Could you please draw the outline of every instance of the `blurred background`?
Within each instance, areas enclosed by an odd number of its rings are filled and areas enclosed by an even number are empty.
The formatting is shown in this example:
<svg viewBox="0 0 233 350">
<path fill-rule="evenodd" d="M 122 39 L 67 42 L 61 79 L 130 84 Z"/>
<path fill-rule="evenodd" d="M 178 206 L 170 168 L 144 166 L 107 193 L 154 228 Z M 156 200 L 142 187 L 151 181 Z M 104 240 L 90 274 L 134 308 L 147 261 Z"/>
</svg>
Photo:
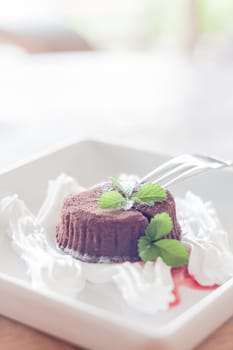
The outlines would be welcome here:
<svg viewBox="0 0 233 350">
<path fill-rule="evenodd" d="M 47 148 L 71 140 L 87 138 L 95 138 L 170 154 L 189 152 L 202 152 L 216 154 L 233 159 L 233 0 L 35 0 L 0 0 L 0 160 L 2 168 Z"/>
</svg>

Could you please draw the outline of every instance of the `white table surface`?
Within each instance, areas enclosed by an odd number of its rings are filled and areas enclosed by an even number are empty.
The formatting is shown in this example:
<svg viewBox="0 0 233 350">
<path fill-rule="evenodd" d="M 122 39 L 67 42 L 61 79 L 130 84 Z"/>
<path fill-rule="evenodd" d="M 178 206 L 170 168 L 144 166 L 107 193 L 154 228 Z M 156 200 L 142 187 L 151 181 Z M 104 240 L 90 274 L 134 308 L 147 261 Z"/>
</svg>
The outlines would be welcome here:
<svg viewBox="0 0 233 350">
<path fill-rule="evenodd" d="M 2 48 L 0 54 L 0 167 L 3 168 L 17 161 L 42 151 L 50 147 L 70 140 L 86 138 L 97 138 L 172 154 L 187 152 L 200 152 L 216 154 L 226 158 L 233 158 L 233 100 L 232 96 L 233 86 L 233 63 L 194 63 L 184 56 L 153 53 L 137 53 L 119 54 L 105 53 L 59 54 L 30 56 L 18 50 Z"/>
</svg>

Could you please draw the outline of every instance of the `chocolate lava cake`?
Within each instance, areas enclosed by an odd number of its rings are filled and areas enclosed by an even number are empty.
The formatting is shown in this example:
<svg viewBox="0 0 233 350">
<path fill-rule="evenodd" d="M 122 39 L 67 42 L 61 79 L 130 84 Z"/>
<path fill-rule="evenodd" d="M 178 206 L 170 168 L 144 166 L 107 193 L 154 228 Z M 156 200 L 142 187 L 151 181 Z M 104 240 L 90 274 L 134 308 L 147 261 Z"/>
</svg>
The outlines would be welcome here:
<svg viewBox="0 0 233 350">
<path fill-rule="evenodd" d="M 100 186 L 90 190 L 69 196 L 64 201 L 61 216 L 61 220 L 57 228 L 57 239 L 58 247 L 66 253 L 70 254 L 74 257 L 86 262 L 113 262 L 136 261 L 141 260 L 138 254 L 137 244 L 140 237 L 145 234 L 145 230 L 151 218 L 157 214 L 163 212 L 167 212 L 173 220 L 173 229 L 170 234 L 163 238 L 167 238 L 180 239 L 180 227 L 177 221 L 176 216 L 175 202 L 171 193 L 167 190 L 167 198 L 164 202 L 160 202 L 151 207 L 137 204 L 132 208 L 128 210 L 104 210 L 99 208 L 98 201 L 103 192 L 103 187 Z"/>
</svg>

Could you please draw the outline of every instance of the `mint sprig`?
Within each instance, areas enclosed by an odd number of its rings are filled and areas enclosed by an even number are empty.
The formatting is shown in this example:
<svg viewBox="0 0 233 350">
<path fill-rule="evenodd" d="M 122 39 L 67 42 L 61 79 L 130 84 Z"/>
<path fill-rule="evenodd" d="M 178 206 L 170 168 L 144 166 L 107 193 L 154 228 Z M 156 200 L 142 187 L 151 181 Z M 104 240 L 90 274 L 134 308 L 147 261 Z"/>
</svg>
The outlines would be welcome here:
<svg viewBox="0 0 233 350">
<path fill-rule="evenodd" d="M 149 183 L 145 183 L 147 184 L 142 185 L 140 189 L 135 193 L 132 199 L 135 203 L 138 203 L 150 206 L 153 206 L 155 202 L 161 202 L 165 200 L 166 200 L 167 196 L 166 191 L 161 187 L 157 184 Z"/>
<path fill-rule="evenodd" d="M 111 182 L 114 184 L 115 191 L 112 190 L 108 192 L 103 193 L 99 200 L 99 207 L 102 209 L 123 209 L 121 208 L 129 209 L 136 203 L 149 206 L 153 206 L 157 202 L 161 202 L 167 200 L 167 194 L 165 190 L 157 184 L 149 183 L 143 184 L 133 195 L 133 187 L 129 185 L 125 187 L 118 179 L 111 178 Z M 118 193 L 121 197 L 114 195 L 105 195 L 110 192 Z"/>
<path fill-rule="evenodd" d="M 138 245 L 139 255 L 143 261 L 148 261 L 156 259 L 158 256 L 159 258 L 159 250 L 155 245 L 151 244 L 151 240 L 146 236 L 142 236 L 138 241 Z"/>
<path fill-rule="evenodd" d="M 174 239 L 161 239 L 172 231 L 173 226 L 171 218 L 166 212 L 159 214 L 155 215 L 151 220 L 145 231 L 145 235 L 141 237 L 138 241 L 138 251 L 139 255 L 143 261 L 149 261 L 161 257 L 162 259 L 167 265 L 175 267 L 183 266 L 187 264 L 189 256 L 187 251 L 183 244 L 178 241 Z"/>
<path fill-rule="evenodd" d="M 123 208 L 126 204 L 126 200 L 119 192 L 115 191 L 109 191 L 104 193 L 103 193 L 101 197 L 99 199 L 98 204 L 101 209 L 110 209 L 114 210 Z"/>
<path fill-rule="evenodd" d="M 148 238 L 149 236 L 151 240 L 154 241 L 161 239 L 164 236 L 168 234 L 172 231 L 173 225 L 171 217 L 165 212 L 163 212 L 163 213 L 155 215 L 151 220 L 146 229 L 145 233 Z"/>
<path fill-rule="evenodd" d="M 162 239 L 164 240 L 160 240 L 155 243 L 156 248 L 159 248 L 159 255 L 168 266 L 178 267 L 186 265 L 188 262 L 189 257 L 186 249 L 183 244 L 178 241 L 174 239 Z"/>
</svg>

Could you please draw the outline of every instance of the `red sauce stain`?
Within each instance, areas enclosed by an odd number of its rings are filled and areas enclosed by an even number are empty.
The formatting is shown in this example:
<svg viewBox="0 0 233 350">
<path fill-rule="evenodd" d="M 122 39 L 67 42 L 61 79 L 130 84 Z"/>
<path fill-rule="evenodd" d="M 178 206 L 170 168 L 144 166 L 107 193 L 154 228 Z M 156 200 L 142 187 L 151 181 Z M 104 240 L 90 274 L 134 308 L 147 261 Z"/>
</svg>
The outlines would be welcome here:
<svg viewBox="0 0 233 350">
<path fill-rule="evenodd" d="M 175 301 L 171 303 L 170 304 L 170 308 L 172 308 L 176 306 L 180 303 L 181 299 L 180 298 L 180 287 L 183 286 L 198 290 L 212 290 L 216 289 L 219 285 L 209 286 L 203 286 L 198 283 L 188 272 L 187 265 L 186 266 L 178 268 L 172 268 L 171 271 L 174 283 L 174 288 L 173 293 L 175 297 Z"/>
</svg>

